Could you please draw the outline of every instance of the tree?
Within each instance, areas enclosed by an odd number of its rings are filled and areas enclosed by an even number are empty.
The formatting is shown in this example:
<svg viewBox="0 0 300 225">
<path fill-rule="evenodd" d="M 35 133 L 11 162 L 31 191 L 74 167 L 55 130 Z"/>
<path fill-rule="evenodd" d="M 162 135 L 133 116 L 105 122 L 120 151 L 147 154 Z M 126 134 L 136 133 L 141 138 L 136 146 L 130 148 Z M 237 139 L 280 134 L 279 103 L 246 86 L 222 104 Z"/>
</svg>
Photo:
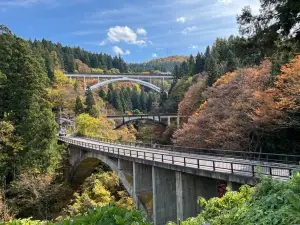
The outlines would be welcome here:
<svg viewBox="0 0 300 225">
<path fill-rule="evenodd" d="M 187 62 L 185 61 L 181 64 L 180 69 L 180 77 L 184 76 L 189 74 L 189 67 Z"/>
<path fill-rule="evenodd" d="M 102 89 L 100 89 L 99 93 L 99 97 L 100 97 L 105 100 L 106 99 L 106 95 L 104 90 Z"/>
<path fill-rule="evenodd" d="M 84 108 L 81 100 L 79 96 L 76 97 L 75 107 L 74 109 L 75 115 L 78 115 L 84 112 Z"/>
<path fill-rule="evenodd" d="M 112 92 L 109 88 L 108 90 L 106 101 L 107 100 L 111 105 L 113 100 Z"/>
<path fill-rule="evenodd" d="M 147 113 L 150 113 L 152 109 L 153 102 L 153 98 L 151 94 L 150 93 L 147 100 L 146 107 Z"/>
<path fill-rule="evenodd" d="M 23 146 L 19 156 L 22 160 L 20 161 L 15 169 L 17 173 L 20 168 L 29 168 L 41 171 L 51 170 L 55 169 L 60 158 L 60 152 L 61 148 L 57 146 L 56 135 L 57 126 L 48 99 L 46 89 L 49 82 L 42 59 L 33 55 L 27 42 L 11 34 L 6 31 L 2 31 L 0 35 L 0 79 L 5 82 L 0 84 L 0 94 L 1 110 L 0 119 L 10 121 L 14 126 L 16 135 L 21 137 Z"/>
<path fill-rule="evenodd" d="M 144 90 L 142 90 L 140 96 L 140 110 L 143 112 L 147 111 L 146 110 L 146 100 L 147 102 Z"/>
<path fill-rule="evenodd" d="M 137 109 L 138 110 L 142 109 L 141 108 L 140 104 L 140 100 L 139 95 L 137 91 L 133 92 L 131 99 L 132 105 L 132 109 L 135 110 Z"/>
<path fill-rule="evenodd" d="M 210 56 L 210 57 L 206 59 L 205 66 L 205 70 L 208 74 L 207 80 L 206 82 L 208 86 L 212 86 L 212 85 L 216 80 L 218 76 L 217 67 L 216 61 L 215 60 L 213 56 Z"/>
<path fill-rule="evenodd" d="M 88 86 L 86 91 L 85 94 L 86 97 L 85 102 L 86 107 L 85 111 L 92 116 L 94 115 L 93 108 L 95 104 L 95 100 L 94 99 L 93 94 L 89 86 Z"/>
<path fill-rule="evenodd" d="M 196 60 L 195 67 L 196 73 L 202 73 L 204 70 L 205 60 L 203 55 L 198 52 L 197 57 L 196 55 Z"/>
<path fill-rule="evenodd" d="M 192 75 L 196 74 L 196 69 L 195 65 L 196 67 L 194 58 L 191 54 L 188 61 L 189 75 L 193 76 Z"/>
<path fill-rule="evenodd" d="M 116 110 L 120 111 L 121 109 L 122 111 L 122 105 L 119 94 L 116 90 L 113 90 L 112 95 L 112 104 Z"/>
</svg>

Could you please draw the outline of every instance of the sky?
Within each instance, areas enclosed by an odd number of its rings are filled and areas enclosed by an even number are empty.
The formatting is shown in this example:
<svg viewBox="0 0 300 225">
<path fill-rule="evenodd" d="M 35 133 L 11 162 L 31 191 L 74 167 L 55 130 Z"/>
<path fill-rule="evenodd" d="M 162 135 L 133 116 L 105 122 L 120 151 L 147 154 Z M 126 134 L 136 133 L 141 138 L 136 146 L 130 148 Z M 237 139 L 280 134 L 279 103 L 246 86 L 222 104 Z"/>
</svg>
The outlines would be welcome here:
<svg viewBox="0 0 300 225">
<path fill-rule="evenodd" d="M 172 55 L 195 55 L 198 51 L 203 52 L 207 45 L 211 45 L 217 37 L 228 38 L 231 34 L 238 35 L 238 26 L 236 22 L 236 17 L 245 6 L 250 6 L 255 14 L 259 9 L 259 0 L 133 0 L 0 0 L 0 23 L 9 27 L 13 33 L 26 39 L 45 39 L 71 46 L 79 46 L 89 51 L 96 52 L 102 52 L 112 55 L 121 55 L 128 62 L 142 62 L 154 58 Z"/>
</svg>

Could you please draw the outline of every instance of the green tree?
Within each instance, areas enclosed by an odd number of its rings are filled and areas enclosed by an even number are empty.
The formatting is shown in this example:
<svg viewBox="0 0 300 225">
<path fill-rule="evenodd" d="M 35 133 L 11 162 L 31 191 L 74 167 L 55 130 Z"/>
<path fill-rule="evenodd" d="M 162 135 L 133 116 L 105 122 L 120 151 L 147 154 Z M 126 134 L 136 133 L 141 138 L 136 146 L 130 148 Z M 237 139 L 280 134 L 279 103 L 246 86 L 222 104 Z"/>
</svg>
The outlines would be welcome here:
<svg viewBox="0 0 300 225">
<path fill-rule="evenodd" d="M 210 57 L 206 59 L 205 66 L 205 70 L 208 74 L 207 83 L 208 86 L 212 86 L 212 85 L 216 80 L 218 76 L 217 65 L 215 60 L 213 56 L 210 56 Z"/>
<path fill-rule="evenodd" d="M 141 109 L 140 102 L 140 100 L 139 95 L 137 91 L 134 91 L 131 98 L 132 105 L 132 109 L 134 110 L 138 109 L 139 110 Z"/>
<path fill-rule="evenodd" d="M 196 73 L 202 73 L 204 70 L 205 61 L 204 57 L 202 53 L 200 55 L 199 51 L 196 57 L 196 62 L 195 67 Z"/>
<path fill-rule="evenodd" d="M 196 69 L 195 65 L 196 67 L 195 62 L 193 55 L 190 55 L 188 62 L 189 74 L 189 75 L 193 76 L 192 75 L 196 74 Z"/>
<path fill-rule="evenodd" d="M 90 87 L 88 86 L 86 91 L 85 94 L 86 97 L 85 102 L 86 107 L 85 111 L 92 116 L 94 116 L 93 108 L 95 104 L 95 100 L 94 99 L 93 94 Z"/>
<path fill-rule="evenodd" d="M 189 67 L 187 62 L 185 61 L 181 64 L 180 69 L 180 77 L 184 76 L 189 74 Z"/>
<path fill-rule="evenodd" d="M 81 100 L 79 96 L 76 97 L 75 107 L 74 109 L 75 115 L 78 115 L 84 112 L 84 107 Z"/>
<path fill-rule="evenodd" d="M 145 90 L 142 90 L 140 96 L 140 110 L 143 112 L 147 111 L 146 110 L 146 101 L 147 101 L 145 92 L 143 91 Z"/>
<path fill-rule="evenodd" d="M 112 95 L 112 91 L 109 89 L 108 88 L 107 96 L 106 100 L 111 104 L 112 104 L 113 96 Z"/>
<path fill-rule="evenodd" d="M 153 104 L 153 98 L 151 94 L 149 94 L 146 105 L 147 113 L 151 112 Z"/>
<path fill-rule="evenodd" d="M 100 97 L 105 100 L 106 99 L 106 95 L 104 90 L 102 89 L 100 89 L 99 93 L 99 97 Z"/>
<path fill-rule="evenodd" d="M 46 90 L 49 82 L 42 59 L 34 56 L 29 48 L 29 45 L 22 39 L 15 36 L 3 29 L 0 32 L 0 74 L 1 80 L 5 80 L 4 87 L 0 85 L 1 112 L 0 119 L 4 119 L 9 121 L 15 126 L 15 134 L 21 137 L 23 146 L 24 146 L 19 156 L 22 158 L 18 167 L 29 168 L 36 169 L 40 171 L 45 171 L 55 169 L 60 159 L 60 152 L 61 148 L 57 146 L 56 135 L 57 126 L 51 109 Z"/>
<path fill-rule="evenodd" d="M 119 94 L 116 90 L 113 90 L 112 93 L 112 104 L 116 110 L 120 110 L 118 111 L 122 110 L 122 105 Z"/>
</svg>

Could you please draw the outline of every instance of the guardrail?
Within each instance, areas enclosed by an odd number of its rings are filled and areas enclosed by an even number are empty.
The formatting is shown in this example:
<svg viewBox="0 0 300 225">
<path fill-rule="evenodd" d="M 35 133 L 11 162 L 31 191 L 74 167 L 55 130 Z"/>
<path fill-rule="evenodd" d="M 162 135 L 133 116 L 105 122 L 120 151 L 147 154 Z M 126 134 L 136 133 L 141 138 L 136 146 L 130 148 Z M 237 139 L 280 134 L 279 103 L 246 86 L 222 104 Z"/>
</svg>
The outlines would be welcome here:
<svg viewBox="0 0 300 225">
<path fill-rule="evenodd" d="M 191 154 L 202 155 L 231 158 L 247 160 L 263 162 L 267 162 L 280 163 L 288 164 L 299 165 L 300 161 L 300 155 L 273 154 L 269 153 L 251 152 L 241 151 L 229 150 L 217 149 L 213 149 L 195 148 L 179 146 L 171 145 L 165 145 L 149 143 L 130 142 L 126 141 L 117 140 L 113 140 L 105 138 L 85 137 L 90 139 L 113 144 L 119 144 L 129 146 L 146 148 L 166 150 L 167 151 L 173 151 L 183 153 L 187 153 Z"/>
<path fill-rule="evenodd" d="M 276 178 L 287 179 L 295 172 L 293 171 L 299 171 L 299 167 L 288 165 L 267 165 L 262 163 L 260 164 L 257 162 L 243 162 L 239 161 L 235 162 L 224 159 L 199 158 L 192 155 L 190 156 L 184 156 L 176 155 L 176 152 L 172 153 L 157 152 L 144 150 L 132 149 L 126 146 L 122 145 L 117 145 L 121 143 L 105 142 L 116 144 L 115 146 L 109 146 L 100 143 L 96 144 L 83 141 L 74 140 L 66 137 L 57 137 L 61 141 L 88 149 L 105 152 L 113 154 L 136 158 L 180 166 L 192 168 L 197 169 L 206 170 L 214 172 L 219 172 L 238 175 L 254 177 L 258 177 L 259 174 L 268 175 Z M 135 147 L 139 147 L 136 144 Z"/>
</svg>

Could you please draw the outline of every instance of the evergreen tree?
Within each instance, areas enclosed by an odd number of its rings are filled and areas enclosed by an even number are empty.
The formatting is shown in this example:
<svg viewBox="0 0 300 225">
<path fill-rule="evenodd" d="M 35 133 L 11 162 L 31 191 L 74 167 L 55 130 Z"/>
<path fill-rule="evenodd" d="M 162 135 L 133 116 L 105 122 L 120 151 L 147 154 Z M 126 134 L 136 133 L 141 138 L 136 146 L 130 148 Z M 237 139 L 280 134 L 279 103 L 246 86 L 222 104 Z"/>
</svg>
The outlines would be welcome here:
<svg viewBox="0 0 300 225">
<path fill-rule="evenodd" d="M 196 74 L 195 61 L 193 56 L 191 54 L 188 61 L 189 75 L 193 76 L 192 75 Z"/>
<path fill-rule="evenodd" d="M 195 67 L 196 73 L 202 73 L 204 70 L 205 60 L 203 55 L 198 52 L 197 56 L 196 57 L 196 63 Z"/>
<path fill-rule="evenodd" d="M 113 90 L 112 93 L 112 104 L 115 109 L 120 111 L 121 109 L 122 111 L 122 106 L 119 94 L 116 90 Z"/>
<path fill-rule="evenodd" d="M 135 110 L 137 109 L 138 110 L 142 109 L 141 108 L 140 104 L 140 100 L 139 95 L 137 91 L 134 91 L 132 95 L 131 101 L 132 103 L 132 109 Z"/>
<path fill-rule="evenodd" d="M 206 66 L 206 71 L 208 74 L 207 82 L 206 82 L 208 86 L 212 86 L 213 84 L 216 80 L 218 76 L 218 74 L 217 65 L 215 60 L 213 56 L 210 56 L 210 57 L 206 59 L 205 68 Z"/>
<path fill-rule="evenodd" d="M 189 74 L 189 67 L 187 62 L 185 61 L 181 64 L 180 71 L 180 77 L 185 76 Z"/>
<path fill-rule="evenodd" d="M 210 46 L 207 46 L 204 56 L 205 56 L 205 60 L 210 57 L 211 53 L 210 48 Z"/>
<path fill-rule="evenodd" d="M 35 56 L 32 52 L 27 42 L 22 39 L 12 35 L 10 31 L 1 25 L 0 30 L 0 82 L 0 119 L 4 119 L 11 122 L 14 126 L 14 135 L 18 136 L 17 138 L 22 141 L 21 145 L 16 147 L 14 154 L 18 154 L 16 157 L 23 160 L 17 161 L 13 172 L 18 174 L 18 170 L 21 166 L 23 169 L 28 168 L 42 172 L 55 169 L 60 158 L 60 148 L 57 146 L 56 133 L 57 126 L 48 99 L 46 89 L 49 82 L 43 60 Z"/>
<path fill-rule="evenodd" d="M 146 110 L 146 98 L 144 90 L 142 90 L 140 96 L 140 111 L 141 111 L 145 112 Z"/>
<path fill-rule="evenodd" d="M 234 54 L 230 49 L 228 52 L 227 60 L 227 64 L 226 67 L 227 71 L 232 72 L 238 68 L 238 63 L 236 58 Z"/>
<path fill-rule="evenodd" d="M 104 101 L 106 99 L 106 95 L 104 90 L 102 89 L 100 89 L 99 93 L 99 97 L 101 97 Z"/>
<path fill-rule="evenodd" d="M 85 102 L 86 108 L 86 112 L 92 116 L 94 116 L 93 107 L 95 105 L 95 101 L 93 95 L 93 94 L 89 86 L 88 86 L 86 91 L 85 94 L 86 97 Z"/>
<path fill-rule="evenodd" d="M 112 98 L 113 100 L 112 92 L 109 88 L 108 91 L 106 100 L 111 104 L 112 104 Z"/>
<path fill-rule="evenodd" d="M 132 97 L 132 93 L 130 87 L 127 87 L 124 93 L 124 99 L 126 107 L 126 111 L 131 111 L 132 109 L 132 100 L 131 102 Z"/>
<path fill-rule="evenodd" d="M 84 112 L 84 108 L 81 100 L 79 96 L 76 97 L 75 107 L 74 109 L 75 115 L 78 115 Z"/>
<path fill-rule="evenodd" d="M 147 113 L 150 113 L 152 109 L 153 102 L 153 98 L 151 94 L 149 94 L 146 105 L 147 111 Z"/>
</svg>

